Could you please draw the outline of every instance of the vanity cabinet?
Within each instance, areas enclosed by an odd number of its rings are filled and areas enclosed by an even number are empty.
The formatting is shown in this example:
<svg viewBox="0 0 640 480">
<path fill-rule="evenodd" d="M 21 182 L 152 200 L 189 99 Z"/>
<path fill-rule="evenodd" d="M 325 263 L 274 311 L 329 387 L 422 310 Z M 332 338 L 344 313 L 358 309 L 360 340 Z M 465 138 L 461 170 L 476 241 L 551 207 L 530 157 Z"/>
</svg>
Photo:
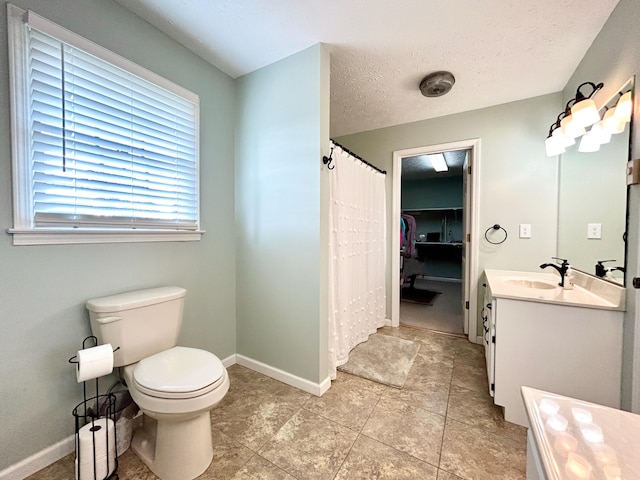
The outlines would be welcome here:
<svg viewBox="0 0 640 480">
<path fill-rule="evenodd" d="M 527 418 L 521 396 L 521 386 L 537 388 L 619 409 L 620 401 L 622 349 L 623 312 L 612 308 L 597 308 L 566 304 L 535 298 L 519 298 L 511 292 L 506 295 L 497 294 L 487 274 L 487 288 L 485 298 L 485 309 L 488 313 L 485 322 L 485 344 L 489 385 L 496 405 L 504 406 L 505 420 L 528 427 Z"/>
</svg>

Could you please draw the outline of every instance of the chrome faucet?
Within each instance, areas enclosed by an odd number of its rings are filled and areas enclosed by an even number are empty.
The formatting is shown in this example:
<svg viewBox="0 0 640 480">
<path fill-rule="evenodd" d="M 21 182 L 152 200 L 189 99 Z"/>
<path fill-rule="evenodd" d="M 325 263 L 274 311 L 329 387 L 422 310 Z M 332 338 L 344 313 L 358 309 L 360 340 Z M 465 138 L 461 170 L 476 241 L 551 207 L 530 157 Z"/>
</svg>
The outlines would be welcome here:
<svg viewBox="0 0 640 480">
<path fill-rule="evenodd" d="M 540 268 L 543 269 L 547 267 L 552 267 L 556 269 L 561 276 L 561 280 L 558 286 L 564 287 L 565 276 L 569 268 L 569 264 L 567 259 L 563 259 L 556 257 L 551 258 L 563 262 L 559 265 L 555 263 L 545 263 L 540 265 Z"/>
</svg>

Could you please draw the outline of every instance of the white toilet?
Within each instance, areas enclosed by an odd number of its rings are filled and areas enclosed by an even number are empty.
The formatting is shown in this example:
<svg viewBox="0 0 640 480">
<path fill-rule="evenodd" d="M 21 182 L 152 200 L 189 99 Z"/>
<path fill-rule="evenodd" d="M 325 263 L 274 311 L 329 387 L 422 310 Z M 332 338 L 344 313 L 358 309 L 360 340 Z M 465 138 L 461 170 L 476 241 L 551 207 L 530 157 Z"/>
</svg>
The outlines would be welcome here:
<svg viewBox="0 0 640 480">
<path fill-rule="evenodd" d="M 130 292 L 90 300 L 85 304 L 90 313 L 91 328 L 99 344 L 110 343 L 114 348 L 119 347 L 114 354 L 114 366 L 122 367 L 121 374 L 129 389 L 131 396 L 143 413 L 143 426 L 135 431 L 131 444 L 133 452 L 162 480 L 190 480 L 202 474 L 210 465 L 213 455 L 210 418 L 210 410 L 223 399 L 229 388 L 229 379 L 226 369 L 214 354 L 199 349 L 176 346 L 181 324 L 186 289 L 178 287 L 162 287 Z"/>
</svg>

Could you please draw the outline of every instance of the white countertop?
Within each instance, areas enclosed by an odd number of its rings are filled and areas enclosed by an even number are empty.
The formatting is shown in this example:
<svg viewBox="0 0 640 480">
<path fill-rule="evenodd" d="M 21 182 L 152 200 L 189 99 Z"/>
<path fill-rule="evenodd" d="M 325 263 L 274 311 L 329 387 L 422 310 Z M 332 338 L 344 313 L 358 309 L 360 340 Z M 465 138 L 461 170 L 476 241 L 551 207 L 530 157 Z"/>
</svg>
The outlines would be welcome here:
<svg viewBox="0 0 640 480">
<path fill-rule="evenodd" d="M 589 308 L 624 311 L 625 307 L 625 287 L 573 270 L 575 285 L 571 290 L 559 286 L 560 277 L 558 273 L 545 271 L 535 272 L 510 271 L 506 270 L 485 270 L 485 275 L 493 297 L 503 298 Z M 526 285 L 536 285 L 546 288 L 533 288 Z"/>
<path fill-rule="evenodd" d="M 574 480 L 578 479 L 607 480 L 640 480 L 640 415 L 571 398 L 527 387 L 521 387 L 522 394 L 531 429 L 542 464 L 548 480 Z"/>
</svg>

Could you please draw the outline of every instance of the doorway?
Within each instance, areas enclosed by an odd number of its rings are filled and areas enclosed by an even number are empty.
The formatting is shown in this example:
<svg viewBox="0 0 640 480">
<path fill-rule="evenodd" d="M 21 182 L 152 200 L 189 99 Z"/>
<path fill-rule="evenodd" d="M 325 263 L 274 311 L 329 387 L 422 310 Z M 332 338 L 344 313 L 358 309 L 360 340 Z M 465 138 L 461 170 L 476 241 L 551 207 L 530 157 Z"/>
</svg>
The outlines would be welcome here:
<svg viewBox="0 0 640 480">
<path fill-rule="evenodd" d="M 477 331 L 477 255 L 474 249 L 478 236 L 477 231 L 477 174 L 479 163 L 480 139 L 462 141 L 401 150 L 393 152 L 393 172 L 392 217 L 393 225 L 403 225 L 403 210 L 415 210 L 404 214 L 417 218 L 414 232 L 416 245 L 411 252 L 402 251 L 402 235 L 392 235 L 392 294 L 391 325 L 397 327 L 400 323 L 400 306 L 403 284 L 428 290 L 432 289 L 449 295 L 448 304 L 453 296 L 455 304 L 448 313 L 462 316 L 462 331 L 473 343 L 482 343 Z M 405 206 L 402 205 L 403 165 L 410 178 L 415 178 L 419 163 L 428 161 L 426 156 L 440 154 L 449 159 L 453 171 L 442 177 L 441 194 L 439 199 L 432 198 L 421 205 L 412 197 L 419 189 L 420 181 L 416 181 L 411 191 L 405 193 Z M 442 301 L 438 312 L 434 308 L 429 316 L 447 315 L 447 305 Z M 418 311 L 418 316 L 420 308 L 412 305 L 406 311 Z M 460 198 L 452 198 L 450 192 L 460 192 Z M 461 186 L 451 188 L 452 182 L 461 181 Z M 437 196 L 437 186 L 432 193 Z"/>
</svg>

